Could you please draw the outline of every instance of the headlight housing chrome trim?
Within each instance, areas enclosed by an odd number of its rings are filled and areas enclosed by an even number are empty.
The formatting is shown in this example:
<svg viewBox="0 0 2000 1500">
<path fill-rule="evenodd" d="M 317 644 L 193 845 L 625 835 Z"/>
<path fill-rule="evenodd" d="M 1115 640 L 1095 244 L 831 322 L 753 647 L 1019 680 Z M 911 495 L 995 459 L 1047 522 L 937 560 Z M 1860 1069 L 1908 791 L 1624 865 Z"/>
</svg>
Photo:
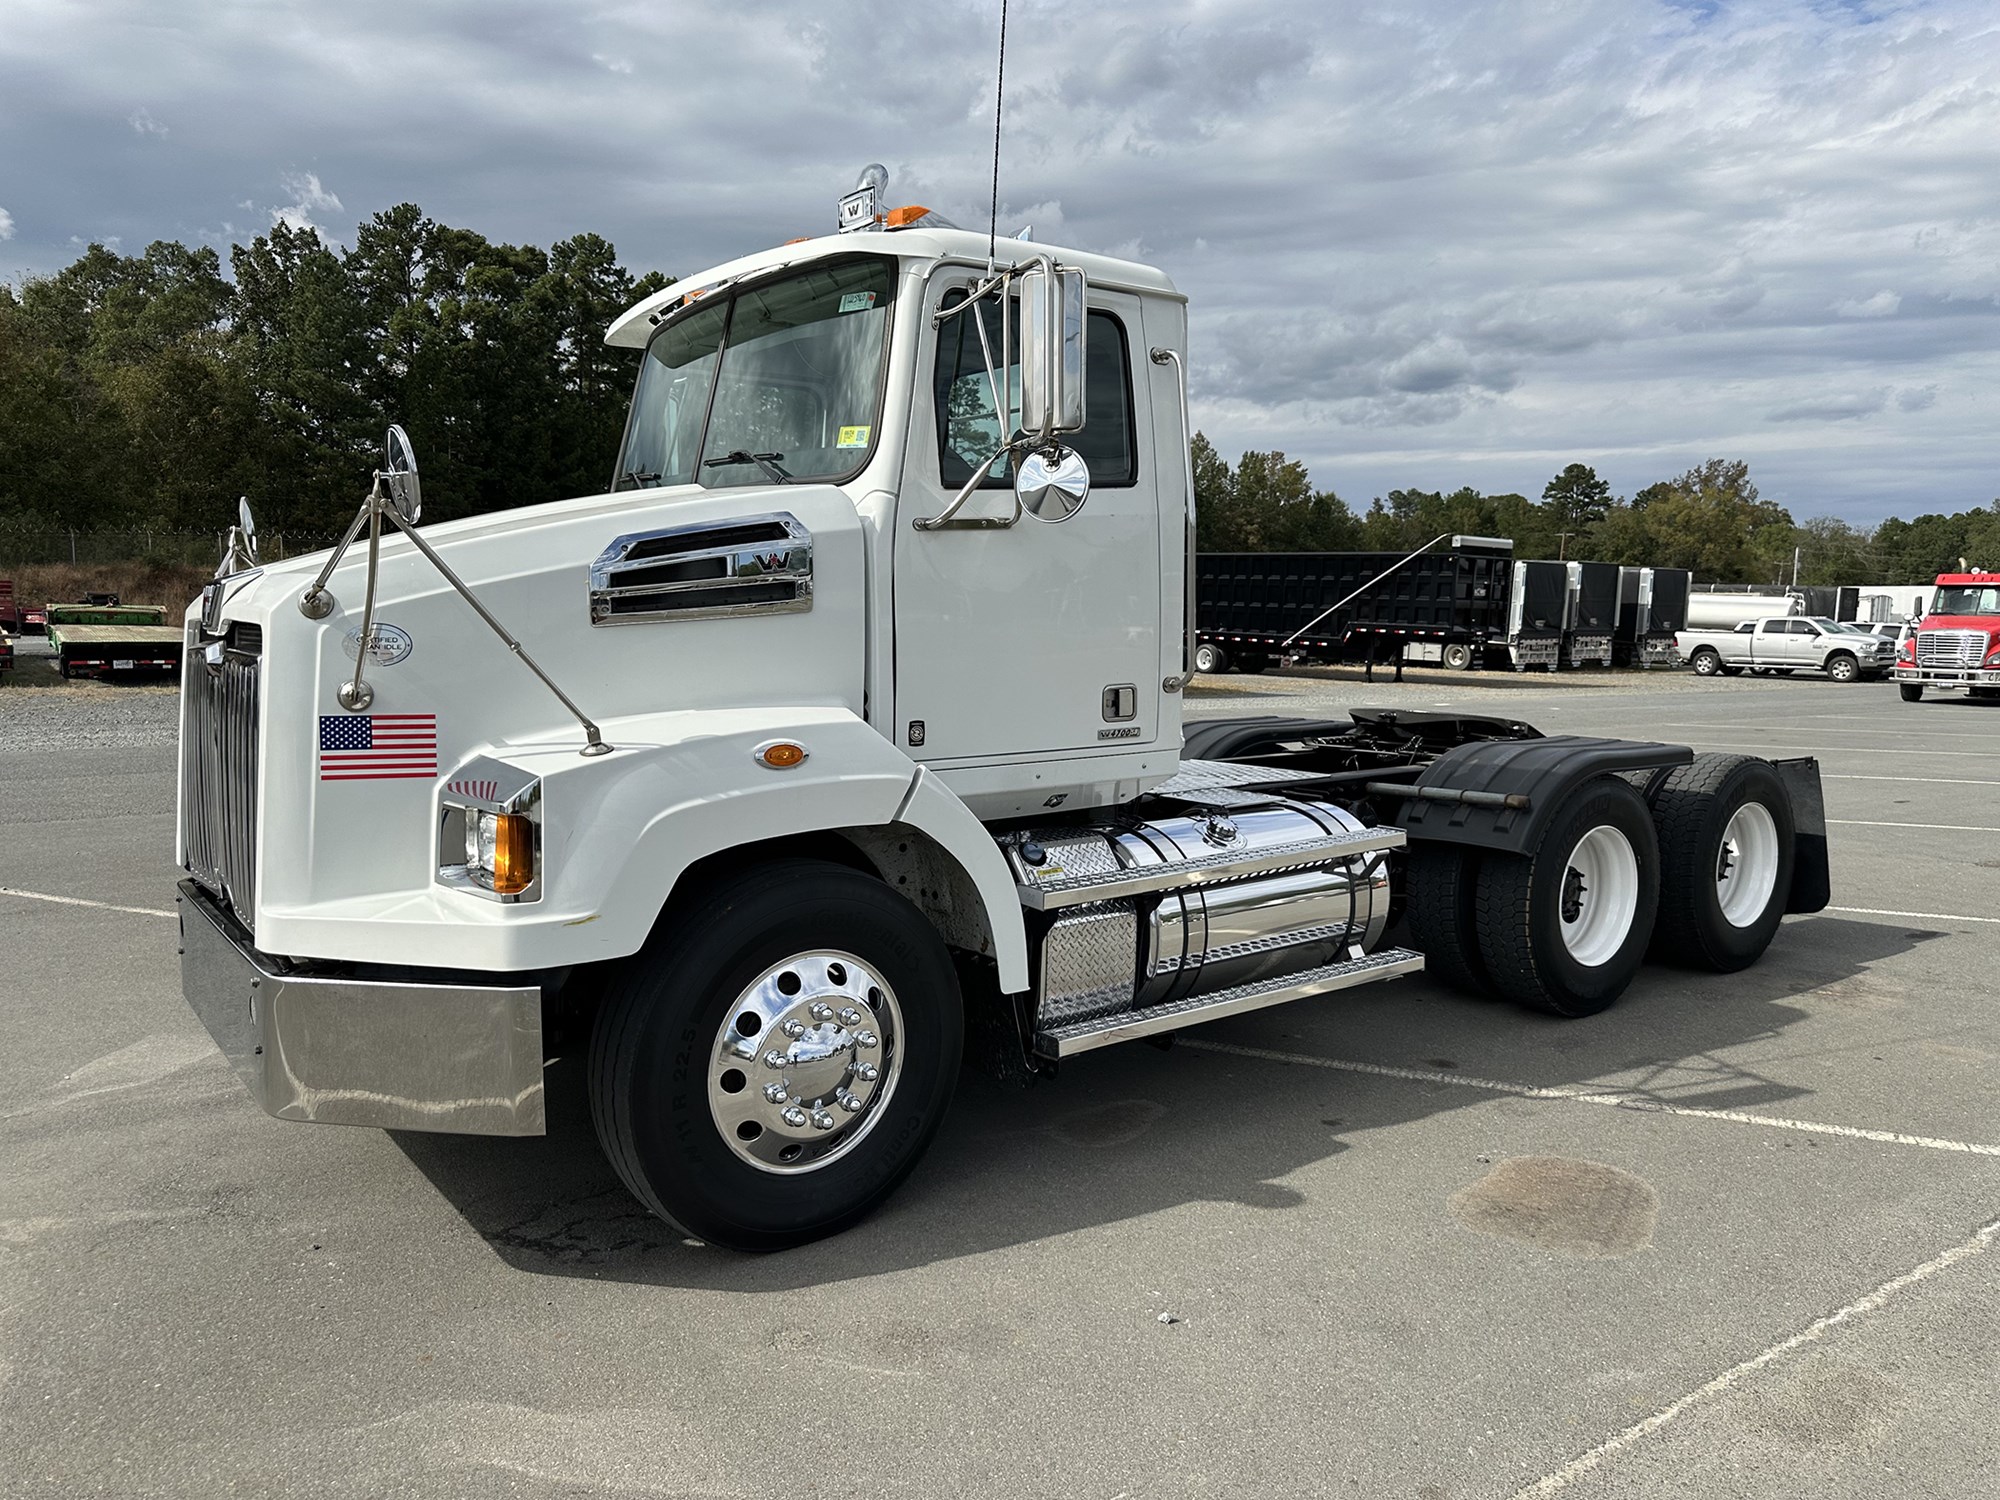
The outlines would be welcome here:
<svg viewBox="0 0 2000 1500">
<path fill-rule="evenodd" d="M 512 904 L 540 900 L 544 882 L 541 778 L 504 762 L 483 756 L 468 761 L 447 777 L 439 793 L 436 879 L 442 885 L 493 901 Z M 494 869 L 468 858 L 468 836 L 483 818 L 519 817 L 527 820 L 529 857 L 533 863 L 528 881 L 517 890 L 496 889 Z"/>
</svg>

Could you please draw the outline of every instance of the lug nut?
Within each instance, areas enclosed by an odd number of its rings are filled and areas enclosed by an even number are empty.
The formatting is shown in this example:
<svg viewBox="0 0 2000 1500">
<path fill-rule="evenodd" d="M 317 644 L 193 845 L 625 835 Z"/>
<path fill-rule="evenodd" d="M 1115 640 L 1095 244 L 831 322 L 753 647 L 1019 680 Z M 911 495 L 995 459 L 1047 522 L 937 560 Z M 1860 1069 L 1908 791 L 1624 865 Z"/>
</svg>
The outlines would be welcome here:
<svg viewBox="0 0 2000 1500">
<path fill-rule="evenodd" d="M 808 1116 L 805 1110 L 793 1105 L 782 1112 L 781 1118 L 785 1124 L 794 1128 L 804 1128 L 808 1122 Z"/>
<path fill-rule="evenodd" d="M 879 1075 L 879 1070 L 876 1065 L 864 1062 L 856 1065 L 854 1069 L 855 1076 L 863 1082 L 874 1082 Z"/>
<path fill-rule="evenodd" d="M 776 1050 L 766 1051 L 763 1057 L 763 1061 L 767 1068 L 778 1070 L 784 1068 L 788 1062 L 785 1054 Z"/>
<path fill-rule="evenodd" d="M 764 1086 L 764 1095 L 768 1101 L 777 1104 L 784 1104 L 788 1097 L 788 1091 L 786 1085 L 782 1082 L 775 1082 Z"/>
<path fill-rule="evenodd" d="M 838 1019 L 844 1026 L 853 1027 L 858 1025 L 863 1019 L 861 1012 L 851 1006 L 843 1009 L 838 1013 Z"/>
<path fill-rule="evenodd" d="M 814 1112 L 811 1117 L 811 1123 L 814 1128 L 821 1131 L 829 1131 L 833 1129 L 836 1123 L 835 1118 L 831 1113 L 822 1110 Z"/>
<path fill-rule="evenodd" d="M 857 1045 L 864 1049 L 872 1049 L 878 1045 L 878 1037 L 871 1031 L 861 1031 L 856 1036 L 855 1040 Z"/>
<path fill-rule="evenodd" d="M 862 1101 L 851 1093 L 843 1091 L 836 1097 L 840 1108 L 849 1113 L 858 1112 L 863 1106 Z"/>
<path fill-rule="evenodd" d="M 807 1029 L 802 1021 L 795 1019 L 785 1021 L 781 1029 L 787 1037 L 795 1040 L 803 1037 Z"/>
<path fill-rule="evenodd" d="M 823 1022 L 832 1018 L 833 1010 L 831 1006 L 823 1002 L 815 1002 L 809 1008 L 809 1015 L 815 1022 Z"/>
</svg>

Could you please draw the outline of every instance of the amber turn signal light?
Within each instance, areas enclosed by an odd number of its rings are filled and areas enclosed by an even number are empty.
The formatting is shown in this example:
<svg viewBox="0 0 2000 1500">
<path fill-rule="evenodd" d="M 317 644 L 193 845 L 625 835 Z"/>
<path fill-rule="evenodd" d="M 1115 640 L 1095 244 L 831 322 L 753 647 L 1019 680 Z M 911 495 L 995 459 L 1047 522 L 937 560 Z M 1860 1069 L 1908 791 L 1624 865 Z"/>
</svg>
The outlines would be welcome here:
<svg viewBox="0 0 2000 1500">
<path fill-rule="evenodd" d="M 502 894 L 520 894 L 533 884 L 535 859 L 533 823 L 528 816 L 521 814 L 500 814 L 495 817 L 491 867 L 493 891 Z"/>
<path fill-rule="evenodd" d="M 775 741 L 759 746 L 753 754 L 759 763 L 771 769 L 791 769 L 803 763 L 808 757 L 808 753 L 802 745 L 789 741 Z"/>
</svg>

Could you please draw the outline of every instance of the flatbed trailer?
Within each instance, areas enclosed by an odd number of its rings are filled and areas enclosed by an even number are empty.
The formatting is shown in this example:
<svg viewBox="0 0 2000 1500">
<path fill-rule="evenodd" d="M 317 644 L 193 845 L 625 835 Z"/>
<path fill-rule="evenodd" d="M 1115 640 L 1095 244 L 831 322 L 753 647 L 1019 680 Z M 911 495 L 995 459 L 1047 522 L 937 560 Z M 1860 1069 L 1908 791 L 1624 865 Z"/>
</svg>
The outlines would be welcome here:
<svg viewBox="0 0 2000 1500">
<path fill-rule="evenodd" d="M 184 635 L 180 627 L 157 624 L 78 623 L 52 620 L 47 628 L 51 644 L 55 646 L 61 675 L 65 678 L 110 676 L 144 672 L 178 672 L 182 663 Z"/>
</svg>

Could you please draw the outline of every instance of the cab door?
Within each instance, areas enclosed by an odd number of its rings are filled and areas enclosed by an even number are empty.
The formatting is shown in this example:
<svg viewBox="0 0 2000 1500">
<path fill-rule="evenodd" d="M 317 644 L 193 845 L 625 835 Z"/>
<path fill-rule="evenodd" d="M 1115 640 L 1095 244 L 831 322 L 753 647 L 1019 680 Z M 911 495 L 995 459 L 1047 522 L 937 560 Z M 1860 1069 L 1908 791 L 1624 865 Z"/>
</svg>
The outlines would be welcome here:
<svg viewBox="0 0 2000 1500">
<path fill-rule="evenodd" d="M 1089 464 L 1092 485 L 1084 510 L 1062 524 L 1016 519 L 1011 470 L 1004 459 L 955 518 L 966 525 L 920 532 L 912 522 L 941 514 L 971 473 L 1001 442 L 975 317 L 983 317 L 996 360 L 1001 346 L 996 298 L 932 327 L 932 314 L 963 299 L 975 277 L 941 272 L 931 284 L 894 533 L 895 739 L 915 760 L 961 766 L 1054 753 L 1145 748 L 1160 742 L 1163 644 L 1159 491 L 1140 301 L 1133 296 L 1091 287 L 1087 319 L 1085 429 L 1067 439 Z M 1011 423 L 1018 422 L 1019 365 L 1006 374 Z"/>
</svg>

